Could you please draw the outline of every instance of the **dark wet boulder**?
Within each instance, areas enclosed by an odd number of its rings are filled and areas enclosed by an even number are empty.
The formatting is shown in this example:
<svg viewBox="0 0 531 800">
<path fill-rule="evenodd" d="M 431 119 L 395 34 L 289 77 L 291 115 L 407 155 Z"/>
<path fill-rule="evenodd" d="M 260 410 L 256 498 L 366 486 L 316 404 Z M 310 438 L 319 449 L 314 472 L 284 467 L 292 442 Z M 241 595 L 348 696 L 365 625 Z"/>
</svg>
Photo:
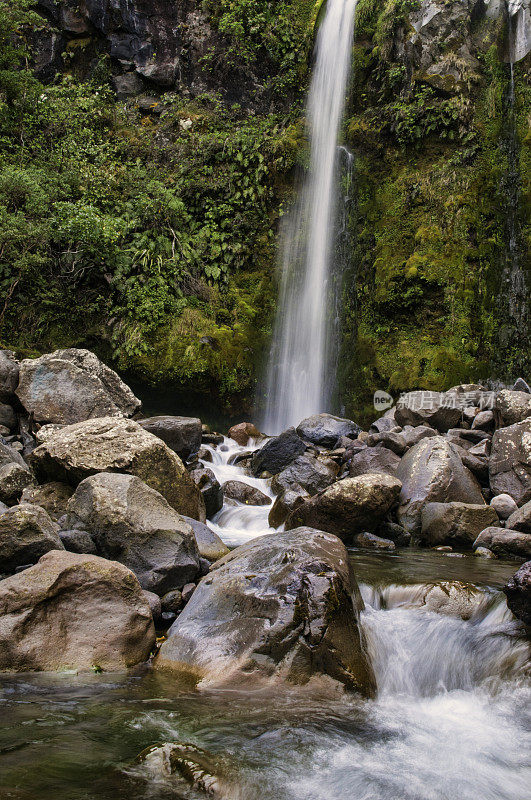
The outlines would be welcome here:
<svg viewBox="0 0 531 800">
<path fill-rule="evenodd" d="M 98 555 L 98 550 L 92 537 L 89 532 L 79 529 L 59 530 L 59 536 L 64 547 L 67 551 L 82 554 L 87 554 Z"/>
<path fill-rule="evenodd" d="M 375 689 L 373 673 L 363 647 L 357 607 L 353 603 L 353 593 L 359 594 L 346 549 L 338 538 L 306 527 L 286 533 L 262 536 L 239 547 L 214 565 L 212 572 L 202 579 L 188 604 L 172 626 L 154 662 L 155 668 L 185 672 L 207 684 L 236 685 L 249 682 L 255 687 L 260 680 L 282 680 L 296 684 L 305 684 L 315 675 L 328 675 L 353 690 L 372 696 Z"/>
<path fill-rule="evenodd" d="M 180 588 L 199 574 L 199 554 L 193 531 L 180 514 L 175 511 L 161 495 L 135 476 L 109 473 L 100 473 L 86 479 L 80 483 L 69 503 L 65 526 L 70 529 L 77 528 L 89 532 L 102 556 L 122 563 L 135 573 L 142 588 L 160 595 L 174 588 Z"/>
<path fill-rule="evenodd" d="M 307 418 L 300 422 L 296 430 L 301 438 L 314 444 L 327 448 L 334 448 L 339 438 L 343 437 L 354 438 L 361 432 L 361 427 L 351 420 L 341 418 L 325 413 L 320 413 Z"/>
<path fill-rule="evenodd" d="M 523 420 L 531 416 L 531 394 L 521 391 L 503 390 L 497 393 L 495 401 L 495 408 L 502 422 L 503 426 L 510 426 Z"/>
<path fill-rule="evenodd" d="M 397 454 L 383 446 L 376 447 L 367 447 L 354 453 L 351 457 L 349 463 L 349 473 L 350 477 L 355 477 L 369 473 L 382 473 L 390 475 L 394 475 L 400 463 L 400 458 Z"/>
<path fill-rule="evenodd" d="M 253 475 L 259 476 L 263 473 L 274 475 L 280 472 L 288 466 L 293 460 L 306 451 L 307 447 L 297 434 L 294 428 L 290 428 L 278 436 L 268 440 L 262 448 L 254 453 L 252 458 L 251 467 Z"/>
<path fill-rule="evenodd" d="M 474 542 L 474 548 L 483 547 L 487 548 L 498 556 L 522 558 L 527 559 L 531 558 L 531 534 L 529 534 L 504 528 L 494 527 L 491 526 L 482 531 Z"/>
<path fill-rule="evenodd" d="M 222 489 L 225 497 L 250 505 L 256 505 L 261 506 L 266 505 L 270 505 L 272 501 L 270 497 L 258 489 L 242 481 L 235 480 L 231 480 L 224 483 Z"/>
<path fill-rule="evenodd" d="M 531 500 L 531 417 L 523 421 L 510 426 L 498 429 L 493 435 L 491 455 L 489 461 L 489 477 L 490 487 L 494 495 L 505 493 L 509 494 L 519 506 Z"/>
<path fill-rule="evenodd" d="M 370 434 L 367 440 L 367 445 L 372 448 L 378 445 L 390 450 L 398 456 L 402 456 L 407 449 L 406 440 L 400 433 L 391 431 L 383 431 L 385 432 Z"/>
<path fill-rule="evenodd" d="M 283 524 L 290 513 L 310 498 L 309 493 L 301 487 L 295 486 L 293 488 L 282 493 L 277 496 L 269 513 L 268 518 L 268 522 L 271 527 L 276 528 Z"/>
<path fill-rule="evenodd" d="M 202 435 L 202 427 L 201 420 L 197 418 L 178 416 L 157 416 L 140 420 L 139 424 L 146 430 L 159 438 L 184 461 L 200 450 Z"/>
<path fill-rule="evenodd" d="M 396 403 L 395 418 L 398 425 L 403 426 L 429 425 L 441 432 L 445 432 L 457 426 L 461 419 L 462 409 L 455 394 L 429 391 L 414 391 L 402 395 Z"/>
<path fill-rule="evenodd" d="M 75 485 L 88 476 L 101 472 L 112 472 L 129 473 L 135 475 L 164 496 L 171 506 L 179 512 L 205 521 L 205 505 L 201 494 L 178 456 L 158 438 L 146 431 L 135 421 L 122 418 L 105 417 L 86 421 L 62 428 L 53 428 L 48 432 L 44 427 L 38 434 L 45 439 L 28 457 L 41 481 L 59 480 Z"/>
<path fill-rule="evenodd" d="M 498 516 L 493 508 L 484 504 L 470 504 L 459 502 L 442 503 L 438 502 L 430 502 L 423 507 L 421 517 L 421 530 L 418 536 L 421 542 L 429 546 L 448 545 L 466 548 L 470 548 L 483 530 L 490 526 L 497 526 L 499 522 Z"/>
<path fill-rule="evenodd" d="M 19 372 L 20 366 L 13 352 L 8 350 L 0 350 L 0 402 L 7 403 L 11 403 L 15 398 L 15 391 L 18 385 L 19 379 Z"/>
<path fill-rule="evenodd" d="M 189 474 L 192 479 L 201 493 L 205 505 L 206 517 L 210 519 L 223 507 L 223 490 L 213 471 L 209 468 L 200 466 L 192 470 Z"/>
<path fill-rule="evenodd" d="M 193 531 L 200 556 L 210 562 L 215 561 L 229 553 L 229 548 L 224 544 L 220 537 L 205 524 L 191 518 L 184 516 L 183 518 L 189 524 Z"/>
<path fill-rule="evenodd" d="M 379 537 L 393 541 L 397 547 L 406 547 L 410 545 L 411 541 L 411 534 L 404 528 L 400 525 L 394 522 L 384 521 L 377 528 L 376 533 Z"/>
<path fill-rule="evenodd" d="M 382 551 L 395 551 L 395 544 L 392 540 L 386 539 L 369 532 L 361 532 L 354 538 L 353 543 L 356 547 Z"/>
<path fill-rule="evenodd" d="M 52 519 L 56 521 L 66 513 L 68 502 L 74 491 L 73 487 L 68 484 L 55 481 L 36 486 L 30 486 L 24 489 L 21 498 L 21 502 L 37 505 L 45 509 Z"/>
<path fill-rule="evenodd" d="M 322 458 L 306 453 L 297 457 L 289 466 L 273 477 L 271 484 L 273 491 L 278 494 L 284 492 L 289 491 L 294 487 L 301 487 L 312 496 L 325 489 L 335 481 L 340 467 L 329 458 Z"/>
<path fill-rule="evenodd" d="M 531 534 L 531 501 L 529 501 L 520 508 L 512 513 L 507 519 L 506 524 L 507 528 Z"/>
<path fill-rule="evenodd" d="M 24 490 L 34 484 L 34 478 L 32 473 L 28 466 L 20 454 L 12 447 L 8 445 L 0 443 L 0 501 L 7 503 L 14 503 L 22 494 Z"/>
<path fill-rule="evenodd" d="M 517 618 L 523 621 L 526 625 L 531 626 L 531 561 L 526 561 L 509 581 L 503 590 L 506 595 L 508 607 Z"/>
<path fill-rule="evenodd" d="M 16 392 L 21 403 L 37 422 L 69 425 L 92 418 L 120 416 L 130 416 L 141 407 L 141 403 L 115 372 L 104 364 L 91 351 L 73 348 L 44 355 L 36 359 L 24 359 L 20 365 L 19 383 Z"/>
<path fill-rule="evenodd" d="M 0 671 L 19 671 L 81 669 L 123 670 L 147 659 L 155 641 L 155 632 L 151 611 L 136 577 L 123 565 L 90 555 L 78 555 L 61 551 L 52 551 L 43 556 L 36 565 L 0 582 Z"/>
<path fill-rule="evenodd" d="M 397 503 L 401 488 L 401 482 L 394 477 L 381 473 L 371 473 L 353 478 L 346 478 L 338 481 L 321 493 L 307 501 L 291 512 L 286 521 L 286 531 L 304 525 L 335 534 L 347 540 L 361 532 L 374 530 L 380 522 Z"/>
<path fill-rule="evenodd" d="M 462 463 L 457 449 L 442 436 L 423 439 L 406 453 L 396 471 L 396 475 L 402 483 L 398 513 L 398 522 L 412 534 L 417 535 L 421 532 L 421 515 L 423 507 L 430 502 L 448 503 L 453 501 L 483 505 L 484 501 L 478 481 Z"/>
<path fill-rule="evenodd" d="M 232 439 L 239 445 L 245 447 L 248 445 L 250 440 L 257 440 L 263 437 L 263 435 L 253 423 L 247 422 L 243 422 L 231 427 L 228 432 L 228 436 Z"/>
<path fill-rule="evenodd" d="M 34 564 L 46 553 L 51 550 L 65 550 L 58 534 L 56 527 L 44 509 L 34 505 L 25 503 L 11 508 L 0 515 L 0 573 L 4 574 L 13 572 L 19 567 Z"/>
</svg>

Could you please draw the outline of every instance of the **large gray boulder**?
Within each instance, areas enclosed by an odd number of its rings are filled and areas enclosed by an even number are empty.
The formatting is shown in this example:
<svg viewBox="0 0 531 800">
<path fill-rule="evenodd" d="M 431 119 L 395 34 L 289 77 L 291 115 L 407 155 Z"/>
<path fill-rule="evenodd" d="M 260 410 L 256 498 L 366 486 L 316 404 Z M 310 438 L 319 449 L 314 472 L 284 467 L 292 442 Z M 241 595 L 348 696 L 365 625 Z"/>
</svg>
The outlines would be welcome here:
<svg viewBox="0 0 531 800">
<path fill-rule="evenodd" d="M 430 502 L 439 502 L 446 503 L 454 501 L 482 505 L 484 501 L 478 481 L 462 463 L 457 448 L 441 436 L 421 440 L 410 449 L 402 459 L 396 471 L 396 475 L 402 483 L 398 513 L 398 522 L 415 536 L 421 533 L 421 515 L 423 507 Z"/>
<path fill-rule="evenodd" d="M 89 350 L 71 348 L 44 355 L 36 359 L 25 359 L 21 362 L 18 388 L 16 393 L 25 409 L 40 423 L 71 424 L 92 418 L 118 416 L 130 416 L 141 407 L 141 403 L 115 372 L 104 364 Z"/>
<path fill-rule="evenodd" d="M 415 426 L 420 425 L 428 425 L 441 432 L 445 432 L 457 426 L 462 417 L 462 408 L 455 393 L 442 393 L 430 391 L 414 391 L 402 394 L 396 404 L 395 415 L 396 423 L 403 427 L 407 425 Z"/>
<path fill-rule="evenodd" d="M 507 528 L 531 534 L 531 500 L 530 500 L 517 510 L 512 513 L 508 518 L 506 524 Z"/>
<path fill-rule="evenodd" d="M 501 419 L 504 426 L 509 426 L 519 422 L 531 416 L 531 396 L 528 392 L 519 391 L 503 390 L 497 393 L 495 401 L 495 407 Z"/>
<path fill-rule="evenodd" d="M 519 506 L 531 500 L 531 417 L 518 423 L 497 430 L 493 436 L 491 453 L 489 461 L 489 476 L 490 488 L 494 495 L 505 493 L 510 495 Z"/>
<path fill-rule="evenodd" d="M 420 540 L 429 546 L 442 545 L 449 545 L 467 548 L 471 548 L 479 534 L 488 526 L 498 526 L 499 520 L 493 508 L 484 504 L 479 505 L 456 502 L 444 503 L 432 502 L 425 505 L 422 510 Z"/>
<path fill-rule="evenodd" d="M 385 447 L 380 446 L 376 447 L 367 447 L 353 454 L 349 463 L 349 473 L 350 477 L 355 477 L 369 473 L 384 473 L 394 476 L 400 462 L 400 458 L 396 453 Z"/>
<path fill-rule="evenodd" d="M 335 536 L 307 528 L 300 528 L 289 533 L 262 536 L 239 547 L 215 564 L 211 573 L 202 579 L 188 604 L 172 626 L 154 664 L 155 668 L 182 671 L 205 683 L 233 685 L 249 682 L 255 687 L 260 680 L 284 680 L 297 684 L 305 684 L 315 675 L 328 675 L 354 690 L 371 696 L 375 689 L 373 673 L 363 648 L 357 607 L 353 604 L 353 594 L 357 588 L 346 549 Z"/>
<path fill-rule="evenodd" d="M 11 403 L 15 396 L 15 391 L 17 387 L 19 379 L 19 364 L 13 352 L 8 350 L 0 350 L 0 402 Z"/>
<path fill-rule="evenodd" d="M 493 527 L 491 526 L 482 531 L 473 544 L 474 548 L 484 547 L 490 550 L 498 556 L 522 558 L 527 559 L 531 558 L 531 535 L 506 528 Z"/>
<path fill-rule="evenodd" d="M 372 474 L 371 473 L 353 478 L 346 478 L 335 483 L 323 492 L 300 505 L 289 514 L 285 524 L 286 531 L 304 525 L 335 534 L 343 538 L 349 539 L 362 532 L 373 530 L 397 502 L 401 488 L 401 482 L 393 477 L 382 473 Z"/>
<path fill-rule="evenodd" d="M 19 567 L 34 564 L 46 553 L 51 550 L 65 550 L 51 519 L 44 509 L 34 505 L 24 503 L 9 509 L 0 515 L 0 573 L 6 574 L 13 572 Z"/>
<path fill-rule="evenodd" d="M 141 426 L 146 430 L 163 440 L 169 448 L 178 454 L 181 459 L 186 460 L 193 454 L 197 453 L 201 445 L 202 425 L 200 418 L 164 415 L 166 416 L 156 416 L 145 419 L 139 421 Z"/>
<path fill-rule="evenodd" d="M 0 501 L 6 503 L 13 503 L 20 497 L 25 488 L 34 485 L 34 478 L 28 466 L 20 454 L 10 446 L 0 443 Z"/>
<path fill-rule="evenodd" d="M 301 438 L 314 444 L 327 448 L 333 448 L 341 437 L 355 438 L 361 431 L 361 427 L 351 420 L 345 419 L 326 413 L 320 413 L 307 418 L 301 421 L 297 427 L 297 432 Z"/>
<path fill-rule="evenodd" d="M 69 503 L 64 527 L 68 529 L 78 528 L 88 532 L 96 543 L 100 555 L 124 564 L 135 573 L 142 588 L 160 595 L 172 589 L 179 589 L 196 578 L 199 573 L 199 553 L 192 529 L 185 521 L 166 501 L 162 495 L 148 486 L 136 476 L 122 474 L 100 473 L 81 481 Z"/>
<path fill-rule="evenodd" d="M 253 475 L 258 476 L 265 472 L 271 475 L 275 475 L 287 467 L 293 460 L 306 451 L 307 447 L 302 440 L 297 434 L 294 428 L 290 428 L 278 436 L 268 440 L 261 449 L 255 451 L 252 457 L 251 467 Z"/>
<path fill-rule="evenodd" d="M 135 576 L 123 565 L 94 556 L 55 551 L 45 554 L 36 565 L 0 582 L 0 671 L 12 671 L 81 669 L 121 670 L 147 660 L 155 641 L 155 632 L 150 607 Z"/>
<path fill-rule="evenodd" d="M 526 625 L 531 626 L 531 561 L 526 561 L 509 581 L 503 590 L 507 598 L 507 604 L 509 608 L 516 617 L 523 621 Z"/>
<path fill-rule="evenodd" d="M 184 516 L 183 518 L 191 527 L 195 537 L 200 557 L 212 562 L 216 561 L 229 553 L 229 549 L 217 534 L 209 528 L 207 524 L 202 523 L 189 517 Z"/>
<path fill-rule="evenodd" d="M 179 512 L 205 521 L 205 505 L 200 492 L 186 470 L 180 458 L 158 438 L 143 429 L 137 422 L 123 418 L 106 417 L 86 421 L 52 431 L 28 458 L 39 478 L 44 481 L 59 480 L 75 485 L 85 478 L 100 472 L 117 472 L 133 474 L 164 496 L 171 506 Z"/>
<path fill-rule="evenodd" d="M 322 459 L 306 453 L 297 457 L 289 466 L 273 477 L 271 485 L 274 492 L 278 494 L 291 490 L 296 487 L 300 487 L 312 495 L 322 491 L 334 482 L 340 467 L 330 459 Z"/>
</svg>

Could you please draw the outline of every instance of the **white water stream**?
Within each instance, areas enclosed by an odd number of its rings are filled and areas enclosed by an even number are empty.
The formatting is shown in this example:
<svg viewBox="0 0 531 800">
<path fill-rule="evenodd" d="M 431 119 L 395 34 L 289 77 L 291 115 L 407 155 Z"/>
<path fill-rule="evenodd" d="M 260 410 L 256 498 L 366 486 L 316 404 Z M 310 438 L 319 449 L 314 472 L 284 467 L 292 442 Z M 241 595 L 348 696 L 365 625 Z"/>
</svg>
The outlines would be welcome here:
<svg viewBox="0 0 531 800">
<path fill-rule="evenodd" d="M 350 64 L 356 0 L 328 0 L 325 17 L 319 29 L 316 47 L 316 59 L 308 99 L 308 123 L 311 149 L 309 174 L 299 202 L 284 227 L 281 283 L 278 309 L 266 380 L 266 405 L 262 428 L 270 434 L 276 434 L 312 414 L 329 409 L 334 379 L 329 373 L 331 347 L 330 336 L 333 320 L 333 304 L 328 296 L 337 191 L 336 171 L 338 135 L 343 113 L 347 81 Z"/>
</svg>

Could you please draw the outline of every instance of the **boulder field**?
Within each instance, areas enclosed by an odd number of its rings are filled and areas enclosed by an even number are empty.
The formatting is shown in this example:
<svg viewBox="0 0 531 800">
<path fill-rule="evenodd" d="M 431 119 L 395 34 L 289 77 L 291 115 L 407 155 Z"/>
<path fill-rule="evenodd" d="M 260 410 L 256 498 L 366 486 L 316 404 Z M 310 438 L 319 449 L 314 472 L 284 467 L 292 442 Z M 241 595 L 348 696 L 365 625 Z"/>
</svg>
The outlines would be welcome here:
<svg viewBox="0 0 531 800">
<path fill-rule="evenodd" d="M 253 680 L 299 685 L 325 678 L 368 696 L 374 692 L 374 679 L 359 623 L 361 600 L 346 546 L 389 552 L 412 545 L 474 551 L 477 556 L 527 561 L 505 588 L 509 608 L 528 626 L 530 618 L 529 559 L 531 555 L 531 405 L 525 382 L 493 393 L 477 385 L 458 386 L 444 393 L 410 392 L 364 431 L 353 421 L 320 413 L 271 438 L 246 421 L 230 428 L 238 448 L 228 462 L 241 466 L 241 481 L 216 479 L 216 448 L 228 451 L 226 440 L 193 417 L 172 416 L 142 417 L 140 402 L 117 374 L 88 350 L 68 349 L 19 362 L 12 351 L 0 351 L 0 670 L 124 669 L 154 657 L 153 668 L 186 674 L 202 684 L 238 685 Z M 262 506 L 275 532 L 264 534 L 231 551 L 207 523 L 224 506 Z M 440 609 L 447 600 L 434 589 L 426 603 Z M 155 625 L 169 634 L 158 652 L 155 647 Z M 266 480 L 262 491 L 246 475 Z"/>
</svg>

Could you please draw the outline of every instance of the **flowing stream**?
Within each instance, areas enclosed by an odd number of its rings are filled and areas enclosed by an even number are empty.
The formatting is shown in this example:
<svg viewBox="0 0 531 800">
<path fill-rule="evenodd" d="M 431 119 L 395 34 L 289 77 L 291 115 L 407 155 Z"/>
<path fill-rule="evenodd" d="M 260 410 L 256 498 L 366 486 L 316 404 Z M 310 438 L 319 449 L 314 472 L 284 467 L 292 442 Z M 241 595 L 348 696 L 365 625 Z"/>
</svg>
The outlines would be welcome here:
<svg viewBox="0 0 531 800">
<path fill-rule="evenodd" d="M 317 37 L 316 58 L 308 99 L 308 120 L 310 140 L 310 169 L 300 200 L 284 227 L 280 293 L 266 382 L 266 405 L 262 429 L 271 434 L 278 433 L 308 416 L 329 409 L 335 381 L 330 369 L 333 332 L 334 303 L 332 297 L 335 282 L 330 280 L 337 194 L 337 141 L 343 112 L 350 61 L 355 11 L 357 0 L 328 0 L 325 16 Z"/>
<path fill-rule="evenodd" d="M 143 748 L 165 741 L 187 742 L 209 751 L 213 771 L 222 776 L 220 800 L 528 800 L 531 786 L 530 731 L 531 685 L 525 671 L 530 651 L 519 626 L 508 611 L 500 589 L 517 567 L 514 563 L 409 548 L 395 553 L 352 551 L 353 564 L 366 605 L 362 622 L 378 685 L 377 699 L 367 701 L 346 693 L 264 692 L 196 692 L 178 685 L 174 679 L 142 668 L 131 674 L 76 675 L 72 674 L 0 675 L 0 799 L 5 800 L 127 800 L 132 797 L 159 800 L 199 800 L 203 798 L 178 777 L 159 779 L 130 764 Z M 230 501 L 210 524 L 231 546 L 270 530 L 266 519 L 271 506 L 252 507 Z M 426 589 L 443 580 L 471 582 L 477 588 L 468 619 L 435 613 L 422 605 Z M 272 494 L 267 481 L 250 478 L 242 465 L 228 463 L 249 451 L 226 439 L 221 447 L 211 448 L 213 463 L 207 462 L 221 481 L 238 479 Z"/>
</svg>

